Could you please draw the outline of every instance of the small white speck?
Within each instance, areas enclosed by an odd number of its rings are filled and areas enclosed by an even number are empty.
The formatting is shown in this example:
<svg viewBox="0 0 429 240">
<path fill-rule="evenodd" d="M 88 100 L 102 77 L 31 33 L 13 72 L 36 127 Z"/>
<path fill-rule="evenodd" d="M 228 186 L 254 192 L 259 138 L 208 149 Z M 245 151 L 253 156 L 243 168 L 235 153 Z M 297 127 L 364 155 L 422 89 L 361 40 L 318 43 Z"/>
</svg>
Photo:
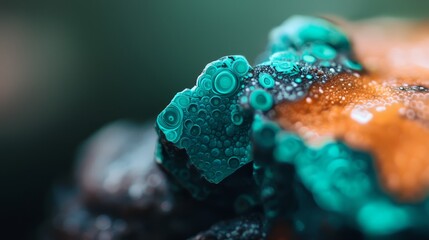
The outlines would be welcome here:
<svg viewBox="0 0 429 240">
<path fill-rule="evenodd" d="M 378 106 L 377 108 L 376 106 L 376 111 L 379 112 L 385 111 L 386 109 L 386 107 L 384 106 Z"/>
<path fill-rule="evenodd" d="M 372 113 L 369 112 L 369 111 L 357 108 L 356 108 L 352 110 L 351 113 L 350 117 L 357 122 L 361 124 L 365 124 L 369 122 L 373 117 Z"/>
</svg>

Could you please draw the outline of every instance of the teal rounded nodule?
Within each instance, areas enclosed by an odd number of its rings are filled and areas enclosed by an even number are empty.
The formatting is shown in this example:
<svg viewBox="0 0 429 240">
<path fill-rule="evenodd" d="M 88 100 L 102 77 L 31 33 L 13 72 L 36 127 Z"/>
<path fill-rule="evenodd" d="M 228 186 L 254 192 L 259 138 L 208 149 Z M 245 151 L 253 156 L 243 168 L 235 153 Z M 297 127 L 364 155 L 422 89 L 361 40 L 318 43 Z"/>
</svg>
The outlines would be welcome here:
<svg viewBox="0 0 429 240">
<path fill-rule="evenodd" d="M 190 99 L 189 97 L 185 95 L 180 95 L 182 96 L 177 96 L 175 100 L 175 101 L 180 107 L 184 108 L 188 107 L 190 103 Z"/>
<path fill-rule="evenodd" d="M 275 82 L 273 78 L 269 74 L 265 73 L 261 73 L 259 76 L 258 80 L 261 86 L 265 88 L 273 88 L 275 84 Z"/>
<path fill-rule="evenodd" d="M 165 135 L 165 139 L 179 149 L 184 149 L 189 157 L 189 165 L 194 165 L 198 171 L 194 174 L 198 177 L 196 182 L 205 181 L 217 184 L 245 164 L 251 161 L 249 154 L 250 150 L 249 132 L 251 121 L 244 113 L 244 109 L 240 106 L 238 92 L 241 83 L 248 81 L 252 68 L 244 57 L 235 55 L 223 57 L 208 64 L 198 78 L 195 87 L 187 89 L 175 95 L 169 106 L 160 113 L 157 119 L 158 130 Z M 199 198 L 203 197 L 202 190 L 195 187 L 195 183 L 176 172 L 177 161 L 176 156 L 169 155 L 164 157 L 163 164 L 193 195 Z"/>
<path fill-rule="evenodd" d="M 295 75 L 299 73 L 299 69 L 298 65 L 292 62 L 285 61 L 283 62 L 273 62 L 272 64 L 277 71 L 279 72 L 286 73 L 291 75 Z"/>
<path fill-rule="evenodd" d="M 194 195 L 204 187 L 205 181 L 212 184 L 218 184 L 237 170 L 256 159 L 253 149 L 263 152 L 262 157 L 269 156 L 269 161 L 255 161 L 254 170 L 264 170 L 264 174 L 288 181 L 288 176 L 280 171 L 270 171 L 276 167 L 293 167 L 296 175 L 295 180 L 308 190 L 320 210 L 331 212 L 355 220 L 354 224 L 366 233 L 373 234 L 383 234 L 399 231 L 411 221 L 411 212 L 390 202 L 377 202 L 387 199 L 382 191 L 377 187 L 371 165 L 371 156 L 354 150 L 340 142 L 329 142 L 325 145 L 318 147 L 308 146 L 303 138 L 285 131 L 275 122 L 266 123 L 258 118 L 271 116 L 268 110 L 272 109 L 275 103 L 298 100 L 307 93 L 309 86 L 315 82 L 329 80 L 332 75 L 342 72 L 362 71 L 362 66 L 350 59 L 353 54 L 350 49 L 349 42 L 342 31 L 327 21 L 315 18 L 297 17 L 289 20 L 279 34 L 274 34 L 273 46 L 276 51 L 270 52 L 271 56 L 258 66 L 252 68 L 242 56 L 227 56 L 208 64 L 198 79 L 196 86 L 178 94 L 157 119 L 158 130 L 178 149 L 185 149 L 188 156 L 186 166 L 177 165 L 180 156 L 173 155 L 175 148 L 160 158 L 164 167 L 176 177 L 180 183 Z M 317 75 L 314 71 L 324 67 L 337 67 L 334 71 L 324 71 L 330 74 Z M 264 188 L 261 197 L 283 192 L 272 188 Z M 196 168 L 197 181 L 193 182 L 187 170 L 190 165 Z M 266 208 L 266 216 L 280 216 L 281 212 Z M 246 208 L 248 204 L 247 198 L 241 197 L 238 206 Z M 386 204 L 395 205 L 394 209 Z M 288 99 L 282 96 L 293 96 Z M 295 94 L 297 89 L 301 95 Z"/>
<path fill-rule="evenodd" d="M 243 118 L 242 114 L 241 113 L 237 111 L 233 111 L 232 113 L 231 111 L 231 122 L 236 125 L 237 125 L 237 126 L 242 124 L 244 119 Z"/>
<path fill-rule="evenodd" d="M 171 142 L 174 143 L 175 143 L 179 140 L 180 134 L 179 136 L 178 132 L 173 130 L 174 131 L 166 131 L 166 139 Z"/>
<path fill-rule="evenodd" d="M 182 125 L 183 117 L 183 113 L 181 109 L 174 103 L 170 103 L 158 117 L 157 122 L 161 129 L 170 130 L 177 128 L 181 123 Z"/>
<path fill-rule="evenodd" d="M 210 104 L 213 106 L 218 106 L 221 102 L 221 98 L 217 96 L 214 96 L 210 98 Z"/>
<path fill-rule="evenodd" d="M 232 63 L 232 68 L 235 73 L 240 76 L 241 76 L 245 75 L 248 71 L 249 70 L 249 66 L 247 60 L 243 57 L 238 56 L 235 60 L 233 64 Z"/>
<path fill-rule="evenodd" d="M 337 53 L 335 49 L 325 44 L 314 44 L 311 46 L 311 50 L 314 56 L 320 59 L 325 60 L 330 60 L 334 59 L 337 55 Z"/>
<path fill-rule="evenodd" d="M 338 28 L 332 24 L 324 20 L 318 19 L 317 21 L 313 21 L 305 26 L 302 27 L 298 33 L 298 36 L 302 42 L 309 42 L 320 41 L 325 42 L 334 46 L 349 48 L 350 44 L 346 35 Z"/>
<path fill-rule="evenodd" d="M 361 65 L 358 63 L 350 59 L 345 59 L 344 61 L 343 59 L 343 64 L 348 68 L 352 70 L 358 71 L 362 71 L 363 69 L 362 65 Z"/>
<path fill-rule="evenodd" d="M 212 82 L 209 76 L 205 75 L 204 76 L 199 79 L 198 78 L 197 86 L 200 87 L 205 90 L 208 91 L 212 89 Z"/>
<path fill-rule="evenodd" d="M 201 129 L 199 125 L 195 125 L 190 128 L 190 133 L 192 136 L 196 136 L 200 135 L 201 131 Z"/>
<path fill-rule="evenodd" d="M 359 210 L 357 214 L 357 218 L 359 225 L 363 228 L 365 232 L 375 235 L 385 235 L 394 233 L 401 230 L 405 229 L 411 225 L 411 221 L 409 214 L 408 209 L 398 207 L 385 200 L 375 200 L 366 204 Z"/>
<path fill-rule="evenodd" d="M 228 166 L 232 168 L 236 168 L 239 167 L 240 163 L 240 160 L 236 157 L 232 157 L 228 159 Z"/>
<path fill-rule="evenodd" d="M 234 75 L 231 72 L 227 71 L 221 71 L 215 78 L 213 85 L 213 89 L 218 93 L 224 95 L 233 93 L 237 88 L 238 84 L 238 82 Z"/>
<path fill-rule="evenodd" d="M 272 53 L 288 49 L 292 46 L 299 48 L 308 43 L 312 43 L 316 42 L 328 44 L 332 46 L 336 49 L 350 51 L 351 45 L 349 40 L 344 31 L 330 22 L 321 18 L 304 16 L 294 16 L 285 21 L 282 25 L 274 29 L 271 33 L 270 41 Z"/>
<path fill-rule="evenodd" d="M 313 64 L 316 60 L 316 58 L 314 56 L 310 55 L 306 54 L 308 55 L 303 55 L 302 59 L 306 62 L 311 64 L 312 62 Z"/>
<path fill-rule="evenodd" d="M 259 89 L 257 89 L 253 91 L 250 96 L 250 104 L 254 109 L 259 110 L 266 111 L 271 109 L 273 105 L 273 99 L 271 95 L 267 92 L 265 90 Z"/>
</svg>

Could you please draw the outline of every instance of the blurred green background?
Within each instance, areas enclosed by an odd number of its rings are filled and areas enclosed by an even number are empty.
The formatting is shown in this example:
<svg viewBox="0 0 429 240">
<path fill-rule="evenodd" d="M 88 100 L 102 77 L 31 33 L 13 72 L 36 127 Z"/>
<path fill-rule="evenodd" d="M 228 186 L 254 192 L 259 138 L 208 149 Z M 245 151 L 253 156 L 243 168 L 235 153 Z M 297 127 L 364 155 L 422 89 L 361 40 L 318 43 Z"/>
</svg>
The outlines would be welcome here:
<svg viewBox="0 0 429 240">
<path fill-rule="evenodd" d="M 194 84 L 196 78 L 207 63 L 227 54 L 243 54 L 251 61 L 264 50 L 269 30 L 293 14 L 331 14 L 351 19 L 388 15 L 420 18 L 429 15 L 429 1 L 411 0 L 354 1 L 338 0 L 316 1 L 303 0 L 297 1 L 228 0 L 206 1 L 202 0 L 146 1 L 124 1 L 106 0 L 102 1 L 76 0 L 72 1 L 18 1 L 0 3 L 0 188 L 1 239 L 34 239 L 41 224 L 49 211 L 49 195 L 56 182 L 71 176 L 75 152 L 80 143 L 106 123 L 121 118 L 143 121 L 153 118 L 168 102 L 174 93 Z"/>
</svg>

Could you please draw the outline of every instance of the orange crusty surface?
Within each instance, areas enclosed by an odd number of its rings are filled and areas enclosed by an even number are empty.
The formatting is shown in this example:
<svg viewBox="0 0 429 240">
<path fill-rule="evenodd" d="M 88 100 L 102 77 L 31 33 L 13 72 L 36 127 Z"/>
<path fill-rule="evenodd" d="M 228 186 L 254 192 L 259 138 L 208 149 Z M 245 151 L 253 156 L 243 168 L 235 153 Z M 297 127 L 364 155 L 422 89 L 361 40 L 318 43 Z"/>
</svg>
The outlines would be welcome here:
<svg viewBox="0 0 429 240">
<path fill-rule="evenodd" d="M 275 107 L 275 119 L 286 129 L 296 132 L 311 144 L 317 144 L 326 139 L 339 139 L 354 148 L 370 152 L 373 156 L 381 185 L 390 194 L 402 201 L 416 201 L 422 199 L 429 191 L 429 94 L 424 87 L 429 87 L 429 22 L 413 22 L 390 19 L 378 19 L 354 23 L 338 23 L 350 37 L 356 58 L 366 70 L 360 74 L 341 74 L 332 78 L 325 84 L 314 84 L 305 98 L 296 102 L 284 102 Z"/>
</svg>

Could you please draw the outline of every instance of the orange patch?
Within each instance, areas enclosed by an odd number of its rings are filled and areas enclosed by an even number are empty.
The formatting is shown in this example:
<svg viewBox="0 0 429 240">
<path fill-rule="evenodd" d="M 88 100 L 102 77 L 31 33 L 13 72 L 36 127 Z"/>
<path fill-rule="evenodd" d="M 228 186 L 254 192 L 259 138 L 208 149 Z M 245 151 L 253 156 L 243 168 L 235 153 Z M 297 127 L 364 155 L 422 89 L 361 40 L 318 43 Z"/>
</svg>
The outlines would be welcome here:
<svg viewBox="0 0 429 240">
<path fill-rule="evenodd" d="M 351 33 L 355 54 L 368 71 L 362 75 L 356 74 L 341 74 L 331 79 L 325 84 L 315 84 L 311 87 L 307 97 L 297 102 L 287 102 L 279 104 L 275 107 L 277 121 L 286 129 L 296 132 L 309 142 L 314 144 L 328 138 L 340 139 L 346 142 L 351 147 L 367 151 L 373 154 L 382 186 L 389 192 L 394 194 L 401 200 L 408 201 L 422 199 L 429 191 L 429 92 L 407 91 L 408 86 L 417 85 L 429 87 L 429 31 L 407 25 L 391 29 L 384 25 L 360 24 L 353 27 L 347 26 Z"/>
</svg>

